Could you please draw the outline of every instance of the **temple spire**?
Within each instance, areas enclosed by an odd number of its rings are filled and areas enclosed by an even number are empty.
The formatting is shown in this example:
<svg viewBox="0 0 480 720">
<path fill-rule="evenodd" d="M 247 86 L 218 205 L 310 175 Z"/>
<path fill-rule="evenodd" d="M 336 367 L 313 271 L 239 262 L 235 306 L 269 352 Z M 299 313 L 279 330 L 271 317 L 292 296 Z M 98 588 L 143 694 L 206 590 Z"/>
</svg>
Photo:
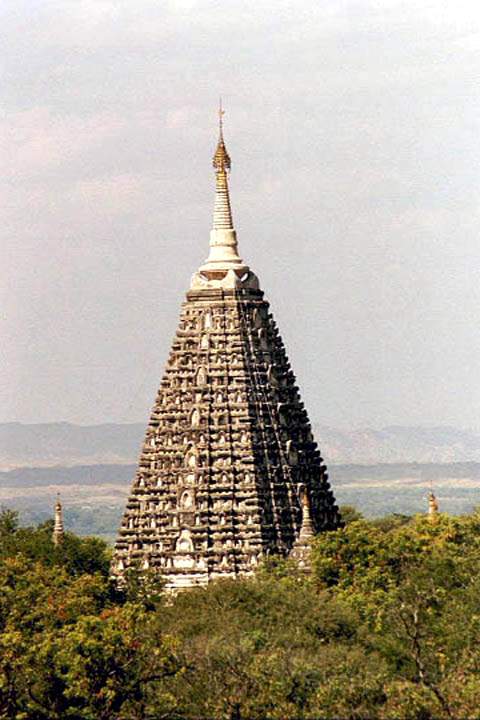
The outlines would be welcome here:
<svg viewBox="0 0 480 720">
<path fill-rule="evenodd" d="M 231 167 L 231 160 L 226 148 L 223 133 L 223 117 L 225 113 L 220 100 L 218 113 L 219 119 L 219 136 L 212 163 L 215 172 L 216 184 L 213 218 L 213 227 L 210 233 L 210 252 L 206 262 L 199 270 L 208 280 L 213 279 L 230 283 L 237 282 L 231 274 L 227 279 L 230 270 L 239 278 L 247 272 L 249 268 L 244 263 L 238 253 L 236 233 L 233 223 L 228 182 L 228 173 Z"/>
<path fill-rule="evenodd" d="M 212 163 L 215 173 L 215 196 L 213 216 L 213 226 L 210 232 L 210 248 L 208 258 L 193 276 L 191 283 L 191 290 L 197 290 L 219 288 L 230 290 L 235 288 L 250 289 L 259 289 L 258 279 L 239 255 L 236 234 L 233 223 L 229 192 L 228 177 L 231 166 L 231 160 L 226 148 L 223 131 L 223 119 L 225 112 L 220 99 L 218 114 L 218 139 Z"/>
<path fill-rule="evenodd" d="M 64 535 L 63 514 L 62 507 L 59 494 L 57 494 L 57 499 L 55 505 L 54 527 L 52 537 L 54 545 L 60 545 L 63 541 Z"/>
</svg>

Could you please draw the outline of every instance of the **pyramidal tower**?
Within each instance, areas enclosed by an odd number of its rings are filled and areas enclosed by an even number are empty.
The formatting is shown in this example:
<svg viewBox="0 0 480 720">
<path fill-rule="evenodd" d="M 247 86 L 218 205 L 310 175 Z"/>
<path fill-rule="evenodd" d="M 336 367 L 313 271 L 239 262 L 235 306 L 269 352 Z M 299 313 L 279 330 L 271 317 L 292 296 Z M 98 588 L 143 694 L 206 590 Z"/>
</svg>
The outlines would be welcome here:
<svg viewBox="0 0 480 720">
<path fill-rule="evenodd" d="M 150 418 L 142 451 L 116 544 L 112 572 L 121 577 L 130 565 L 155 571 L 165 578 L 167 588 L 172 590 L 206 584 L 211 579 L 252 573 L 263 557 L 270 554 L 288 555 L 299 537 L 305 508 L 309 511 L 308 526 L 313 533 L 337 528 L 340 520 L 323 459 L 312 436 L 311 427 L 281 338 L 256 276 L 239 255 L 230 202 L 228 179 L 231 163 L 224 141 L 220 106 L 220 134 L 213 160 L 216 183 L 209 256 L 192 278 L 164 374 Z"/>
</svg>

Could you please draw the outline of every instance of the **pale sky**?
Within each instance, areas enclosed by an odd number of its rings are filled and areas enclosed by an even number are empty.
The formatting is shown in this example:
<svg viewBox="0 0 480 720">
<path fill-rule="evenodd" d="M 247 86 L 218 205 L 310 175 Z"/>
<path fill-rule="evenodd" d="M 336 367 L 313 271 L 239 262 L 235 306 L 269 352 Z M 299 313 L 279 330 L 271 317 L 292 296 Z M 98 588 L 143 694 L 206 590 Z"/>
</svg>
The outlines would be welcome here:
<svg viewBox="0 0 480 720">
<path fill-rule="evenodd" d="M 231 195 L 241 254 L 259 276 L 280 329 L 312 421 L 347 428 L 396 424 L 453 425 L 480 429 L 480 211 L 480 5 L 474 1 L 316 0 L 221 1 L 199 0 L 2 0 L 0 7 L 0 58 L 1 340 L 0 421 L 44 422 L 64 420 L 81 423 L 146 421 L 161 377 L 190 275 L 207 256 L 214 182 L 211 160 L 216 140 L 216 109 L 220 93 L 226 106 L 225 137 L 232 160 Z"/>
</svg>

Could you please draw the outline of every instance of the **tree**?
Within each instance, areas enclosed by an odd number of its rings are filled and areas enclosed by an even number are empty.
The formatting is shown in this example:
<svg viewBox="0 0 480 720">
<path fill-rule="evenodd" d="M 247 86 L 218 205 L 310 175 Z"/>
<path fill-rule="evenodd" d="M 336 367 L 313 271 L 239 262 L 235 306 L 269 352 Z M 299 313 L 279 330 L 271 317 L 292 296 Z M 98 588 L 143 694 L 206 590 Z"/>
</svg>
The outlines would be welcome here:
<svg viewBox="0 0 480 720">
<path fill-rule="evenodd" d="M 434 524 L 421 515 L 404 522 L 353 520 L 340 530 L 320 534 L 312 544 L 313 572 L 305 576 L 291 560 L 268 559 L 253 577 L 215 582 L 206 587 L 169 597 L 152 572 L 132 570 L 120 591 L 113 591 L 106 570 L 106 554 L 98 560 L 93 555 L 103 547 L 72 536 L 57 555 L 47 525 L 21 529 L 14 514 L 0 515 L 0 718 L 23 720 L 111 720 L 156 720 L 159 716 L 189 720 L 203 715 L 231 720 L 293 717 L 395 720 L 407 716 L 418 720 L 478 717 L 480 702 L 480 514 L 463 517 L 436 516 Z"/>
<path fill-rule="evenodd" d="M 21 527 L 18 523 L 18 513 L 4 508 L 0 513 L 0 559 L 14 556 L 20 554 L 33 560 L 41 561 L 47 566 L 60 566 L 65 568 L 69 574 L 74 575 L 99 572 L 106 577 L 109 573 L 111 554 L 106 543 L 101 539 L 93 537 L 81 538 L 72 533 L 66 532 L 62 544 L 54 545 L 52 539 L 53 522 L 50 520 L 35 527 Z"/>
<path fill-rule="evenodd" d="M 340 515 L 344 524 L 347 525 L 355 521 L 364 519 L 363 515 L 355 506 L 351 505 L 341 505 L 339 508 Z"/>
</svg>

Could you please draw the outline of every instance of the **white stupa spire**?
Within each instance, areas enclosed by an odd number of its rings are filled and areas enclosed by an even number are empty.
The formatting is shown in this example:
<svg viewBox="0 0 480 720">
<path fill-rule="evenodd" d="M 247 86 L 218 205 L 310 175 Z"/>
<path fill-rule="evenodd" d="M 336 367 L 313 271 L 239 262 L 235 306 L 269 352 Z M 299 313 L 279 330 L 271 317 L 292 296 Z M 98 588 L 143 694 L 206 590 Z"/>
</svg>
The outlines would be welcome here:
<svg viewBox="0 0 480 720">
<path fill-rule="evenodd" d="M 213 219 L 213 227 L 210 234 L 210 251 L 207 261 L 201 268 L 202 272 L 217 271 L 240 270 L 243 274 L 247 269 L 238 253 L 238 248 L 236 234 L 233 224 L 228 182 L 228 174 L 231 168 L 231 161 L 225 145 L 223 134 L 223 116 L 225 112 L 220 101 L 219 110 L 219 137 L 213 160 L 216 179 L 216 186 Z"/>
<path fill-rule="evenodd" d="M 219 287 L 228 288 L 241 287 L 258 288 L 258 280 L 239 255 L 236 233 L 233 222 L 228 181 L 228 176 L 231 166 L 231 160 L 225 145 L 223 133 L 223 119 L 224 111 L 220 99 L 219 112 L 219 137 L 213 159 L 216 180 L 213 219 L 213 225 L 210 235 L 210 252 L 206 261 L 192 279 L 192 289 L 198 289 L 202 287 Z"/>
</svg>

